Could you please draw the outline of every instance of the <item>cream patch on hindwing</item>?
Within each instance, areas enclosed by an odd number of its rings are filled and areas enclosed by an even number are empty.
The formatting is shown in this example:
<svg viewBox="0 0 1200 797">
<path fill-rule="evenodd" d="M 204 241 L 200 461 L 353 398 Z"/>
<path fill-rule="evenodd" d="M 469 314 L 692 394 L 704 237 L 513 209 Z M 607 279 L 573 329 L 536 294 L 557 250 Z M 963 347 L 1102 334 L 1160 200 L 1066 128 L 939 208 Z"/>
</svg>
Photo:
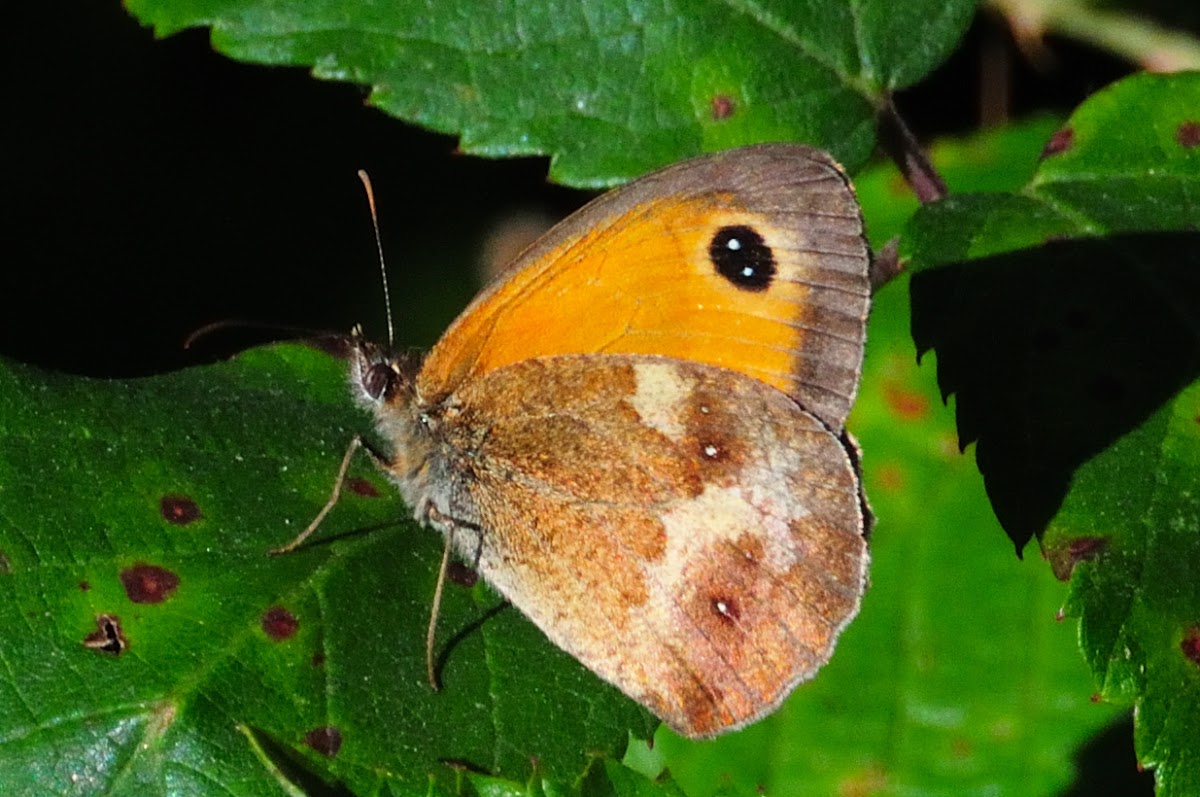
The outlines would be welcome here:
<svg viewBox="0 0 1200 797">
<path fill-rule="evenodd" d="M 690 568 L 709 560 L 711 552 L 727 545 L 737 545 L 749 534 L 763 545 L 760 565 L 771 573 L 784 574 L 791 570 L 805 554 L 803 547 L 797 545 L 789 523 L 812 514 L 789 488 L 795 487 L 785 473 L 771 473 L 767 468 L 750 466 L 736 485 L 720 486 L 708 483 L 699 495 L 680 502 L 661 515 L 667 546 L 662 558 L 645 566 L 651 591 L 649 604 L 657 611 L 671 612 L 678 596 L 689 592 Z"/>
<path fill-rule="evenodd" d="M 636 412 L 645 425 L 661 433 L 671 440 L 677 442 L 683 438 L 686 432 L 683 411 L 687 406 L 696 381 L 677 367 L 669 362 L 639 362 L 634 365 L 635 387 L 634 394 L 625 400 Z"/>
</svg>

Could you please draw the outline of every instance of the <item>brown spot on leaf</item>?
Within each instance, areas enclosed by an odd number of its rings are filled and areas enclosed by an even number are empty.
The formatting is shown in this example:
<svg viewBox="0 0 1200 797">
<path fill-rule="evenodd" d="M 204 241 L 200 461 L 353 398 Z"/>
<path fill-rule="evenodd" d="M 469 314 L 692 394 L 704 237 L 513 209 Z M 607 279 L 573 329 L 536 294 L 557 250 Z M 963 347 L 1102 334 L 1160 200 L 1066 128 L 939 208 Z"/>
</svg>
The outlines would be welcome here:
<svg viewBox="0 0 1200 797">
<path fill-rule="evenodd" d="M 733 98 L 726 95 L 717 95 L 712 98 L 711 105 L 712 118 L 718 121 L 727 119 L 735 113 L 736 107 Z"/>
<path fill-rule="evenodd" d="M 1082 537 L 1073 539 L 1069 547 L 1069 551 L 1072 557 L 1077 561 L 1094 559 L 1101 552 L 1107 547 L 1108 541 L 1106 537 Z"/>
<path fill-rule="evenodd" d="M 326 656 L 323 651 L 318 651 L 313 653 L 311 660 L 311 665 L 315 668 L 321 667 L 325 664 Z"/>
<path fill-rule="evenodd" d="M 342 743 L 342 733 L 334 726 L 325 726 L 308 731 L 304 738 L 304 743 L 317 752 L 328 757 L 334 757 L 338 752 Z"/>
<path fill-rule="evenodd" d="M 448 564 L 447 571 L 447 576 L 449 580 L 459 586 L 466 588 L 471 588 L 477 583 L 479 576 L 475 570 L 460 562 L 452 561 Z"/>
<path fill-rule="evenodd" d="M 171 571 L 156 565 L 139 562 L 121 572 L 119 576 L 128 598 L 134 603 L 145 604 L 161 603 L 171 596 L 179 586 L 179 577 Z"/>
<path fill-rule="evenodd" d="M 81 580 L 78 584 L 78 588 L 82 591 L 87 592 L 91 590 L 91 585 L 89 581 L 85 580 Z"/>
<path fill-rule="evenodd" d="M 1045 549 L 1044 554 L 1048 560 L 1055 577 L 1062 581 L 1068 581 L 1077 565 L 1081 562 L 1095 559 L 1106 549 L 1109 541 L 1108 537 L 1096 536 L 1085 536 L 1072 539 L 1065 545 L 1060 544 Z"/>
<path fill-rule="evenodd" d="M 175 525 L 187 525 L 203 517 L 202 513 L 198 506 L 190 497 L 176 494 L 163 495 L 160 501 L 160 512 L 163 518 Z"/>
<path fill-rule="evenodd" d="M 1195 665 L 1200 666 L 1200 627 L 1193 626 L 1186 631 L 1181 642 L 1181 650 L 1184 656 Z"/>
<path fill-rule="evenodd" d="M 276 641 L 282 641 L 290 638 L 295 635 L 299 627 L 299 621 L 297 617 L 286 609 L 280 606 L 273 606 L 264 613 L 261 622 L 261 627 L 268 637 Z"/>
<path fill-rule="evenodd" d="M 95 618 L 96 628 L 84 638 L 83 645 L 90 649 L 115 656 L 120 656 L 129 645 L 124 635 L 117 615 L 105 614 L 100 614 Z"/>
<path fill-rule="evenodd" d="M 1177 140 L 1181 146 L 1190 149 L 1200 145 L 1200 122 L 1192 120 L 1188 120 L 1180 124 L 1177 130 L 1176 135 Z"/>
<path fill-rule="evenodd" d="M 1055 132 L 1046 144 L 1041 154 L 1042 158 L 1050 157 L 1061 153 L 1071 148 L 1073 144 L 1074 130 L 1069 127 L 1064 127 Z"/>
<path fill-rule="evenodd" d="M 839 797 L 872 797 L 884 791 L 888 785 L 888 780 L 884 770 L 877 765 L 871 765 L 862 771 L 847 777 L 839 783 L 838 790 Z"/>
<path fill-rule="evenodd" d="M 903 489 L 906 483 L 905 474 L 901 467 L 895 464 L 883 464 L 876 468 L 874 474 L 876 484 L 882 489 L 889 492 L 898 492 Z"/>
<path fill-rule="evenodd" d="M 895 383 L 889 383 L 884 386 L 885 400 L 890 409 L 902 420 L 918 420 L 924 417 L 929 413 L 930 405 L 929 399 L 921 393 L 914 391 Z"/>
<path fill-rule="evenodd" d="M 379 497 L 380 493 L 374 484 L 366 479 L 360 477 L 356 477 L 347 480 L 347 485 L 351 491 L 360 496 L 372 498 Z"/>
</svg>

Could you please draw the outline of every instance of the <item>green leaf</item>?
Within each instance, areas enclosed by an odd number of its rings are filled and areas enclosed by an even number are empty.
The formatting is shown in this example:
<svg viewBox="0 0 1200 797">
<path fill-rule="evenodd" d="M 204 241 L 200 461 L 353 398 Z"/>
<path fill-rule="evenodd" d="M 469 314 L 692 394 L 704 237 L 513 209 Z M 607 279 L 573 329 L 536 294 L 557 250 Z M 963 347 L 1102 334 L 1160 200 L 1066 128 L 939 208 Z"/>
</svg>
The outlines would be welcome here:
<svg viewBox="0 0 1200 797">
<path fill-rule="evenodd" d="M 960 194 L 919 210 L 908 228 L 904 244 L 919 275 L 912 281 L 913 334 L 920 352 L 936 349 L 942 394 L 956 394 L 961 445 L 977 442 L 977 457 L 997 515 L 1019 549 L 1045 526 L 1061 504 L 1075 468 L 1145 420 L 1162 402 L 1200 375 L 1198 220 L 1200 216 L 1200 148 L 1189 136 L 1200 120 L 1200 75 L 1140 75 L 1110 87 L 1085 103 L 1052 138 L 1038 171 L 1019 193 Z"/>
<path fill-rule="evenodd" d="M 308 66 L 319 77 L 371 85 L 370 101 L 391 115 L 460 137 L 463 151 L 491 156 L 550 154 L 552 178 L 578 186 L 611 185 L 690 155 L 765 140 L 798 140 L 826 148 L 854 170 L 874 149 L 874 115 L 888 91 L 914 83 L 947 58 L 974 15 L 974 0 L 921 0 L 900 5 L 882 0 L 808 0 L 804 3 L 624 2 L 555 3 L 538 0 L 485 7 L 463 3 L 310 1 L 248 0 L 130 0 L 126 6 L 161 37 L 194 26 L 211 26 L 213 47 L 231 57 L 257 63 Z"/>
<path fill-rule="evenodd" d="M 1139 427 L 1079 469 L 1063 507 L 1048 528 L 1042 545 L 1062 577 L 1071 579 L 1067 614 L 1081 618 L 1080 637 L 1085 655 L 1107 700 L 1136 705 L 1136 740 L 1140 761 L 1154 767 L 1161 797 L 1200 794 L 1200 577 L 1200 401 L 1199 381 L 1181 392 Z"/>
<path fill-rule="evenodd" d="M 368 424 L 347 396 L 342 364 L 323 353 L 295 345 L 248 352 L 230 363 L 129 382 L 96 381 L 44 373 L 9 362 L 0 367 L 0 616 L 9 632 L 0 637 L 0 729 L 0 791 L 7 795 L 180 793 L 253 795 L 278 793 L 280 779 L 344 784 L 358 794 L 452 793 L 462 768 L 524 784 L 535 771 L 548 782 L 575 783 L 596 755 L 619 756 L 631 732 L 646 737 L 656 724 L 644 711 L 590 674 L 482 585 L 448 588 L 439 628 L 443 691 L 434 694 L 426 682 L 423 641 L 441 546 L 437 536 L 404 520 L 409 514 L 368 462 L 355 467 L 347 492 L 312 544 L 284 557 L 267 557 L 266 550 L 291 538 L 325 502 L 344 445 Z"/>
<path fill-rule="evenodd" d="M 311 547 L 279 560 L 262 555 L 304 525 L 323 503 L 346 440 L 369 423 L 348 401 L 341 364 L 317 352 L 286 346 L 249 353 L 231 364 L 129 383 L 81 381 L 10 366 L 0 397 L 0 544 L 11 572 L 1 577 L 9 626 L 28 632 L 0 637 L 0 659 L 8 663 L 0 687 L 24 699 L 42 721 L 19 712 L 19 699 L 0 701 L 6 735 L 0 742 L 0 792 L 37 795 L 75 762 L 101 762 L 82 774 L 100 792 L 143 794 L 183 784 L 196 793 L 273 794 L 290 781 L 311 790 L 341 783 L 359 794 L 424 794 L 430 776 L 436 794 L 469 788 L 479 794 L 674 794 L 672 783 L 647 781 L 591 754 L 617 755 L 629 729 L 645 734 L 653 724 L 506 609 L 450 647 L 444 693 L 433 696 L 425 684 L 422 640 L 440 547 L 435 534 L 395 520 L 408 514 L 396 501 L 349 490 Z M 752 794 L 760 781 L 786 793 L 888 786 L 957 795 L 963 783 L 1001 783 L 1007 794 L 1050 793 L 1071 780 L 1071 752 L 1114 713 L 1092 703 L 1069 627 L 1051 621 L 1063 590 L 1043 572 L 996 554 L 994 528 L 969 459 L 956 455 L 928 375 L 915 369 L 901 283 L 881 293 L 873 316 L 863 396 L 852 426 L 865 445 L 868 487 L 881 521 L 874 538 L 872 588 L 832 663 L 773 720 L 667 760 L 690 794 Z M 136 560 L 180 570 L 180 585 L 162 604 L 132 604 L 117 573 Z M 500 603 L 480 587 L 451 589 L 441 627 L 443 645 Z M 81 644 L 104 613 L 117 615 L 130 647 L 118 657 Z M 296 636 L 273 643 L 262 627 L 266 610 L 276 605 L 300 619 Z M 194 500 L 204 517 L 183 525 L 166 522 L 161 499 L 167 494 Z M 107 545 L 81 534 L 56 543 L 52 529 L 88 527 L 79 514 L 115 529 Z M 106 680 L 58 693 L 83 665 Z M 352 474 L 391 494 L 368 464 Z M 311 748 L 329 749 L 333 726 L 343 742 L 331 759 Z M 188 517 L 177 499 L 166 506 L 171 518 Z M 47 461 L 62 469 L 41 484 Z M 147 651 L 149 627 L 164 641 Z M 663 733 L 655 750 L 679 744 Z M 971 149 L 994 154 L 995 141 Z M 606 712 L 608 731 L 592 723 Z M 127 529 L 150 529 L 131 541 Z"/>
<path fill-rule="evenodd" d="M 917 270 L 1038 246 L 1052 240 L 1151 231 L 1197 231 L 1200 210 L 1200 72 L 1169 75 L 1140 74 L 1119 82 L 1090 97 L 1047 142 L 1039 167 L 1022 190 L 1014 193 L 953 193 L 944 200 L 920 209 L 906 232 L 905 250 Z"/>
<path fill-rule="evenodd" d="M 917 272 L 912 279 L 913 336 L 920 351 L 935 350 L 941 391 L 956 396 L 959 444 L 976 443 L 976 456 L 994 509 L 1019 550 L 1036 533 L 1056 575 L 1071 581 L 1067 613 L 1081 618 L 1081 645 L 1104 698 L 1136 707 L 1136 744 L 1141 763 L 1155 767 L 1161 795 L 1195 794 L 1200 788 L 1200 729 L 1195 718 L 1200 697 L 1199 631 L 1200 514 L 1196 508 L 1200 453 L 1200 226 L 1200 74 L 1135 76 L 1086 101 L 1047 145 L 1038 171 L 1020 192 L 958 195 L 919 211 L 908 228 L 907 249 Z"/>
<path fill-rule="evenodd" d="M 811 683 L 802 685 L 778 713 L 744 731 L 709 742 L 692 743 L 660 730 L 654 746 L 690 797 L 710 797 L 722 783 L 731 795 L 794 794 L 1053 795 L 1072 783 L 1074 752 L 1117 715 L 1113 708 L 1095 704 L 1072 626 L 1055 620 L 1066 590 L 1046 570 L 1006 556 L 974 462 L 957 451 L 950 415 L 939 411 L 938 392 L 930 373 L 917 367 L 908 330 L 904 277 L 878 294 L 872 312 L 862 390 L 849 425 L 863 446 L 866 487 L 879 520 L 871 538 L 871 581 L 860 616 L 845 631 L 832 660 Z"/>
</svg>

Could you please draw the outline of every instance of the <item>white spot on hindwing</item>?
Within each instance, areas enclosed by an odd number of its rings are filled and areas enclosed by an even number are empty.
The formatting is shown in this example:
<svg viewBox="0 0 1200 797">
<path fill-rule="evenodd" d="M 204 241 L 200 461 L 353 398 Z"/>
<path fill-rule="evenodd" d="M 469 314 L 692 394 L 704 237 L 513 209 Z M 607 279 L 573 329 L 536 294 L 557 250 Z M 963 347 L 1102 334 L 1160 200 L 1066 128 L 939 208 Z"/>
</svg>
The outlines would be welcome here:
<svg viewBox="0 0 1200 797">
<path fill-rule="evenodd" d="M 626 401 L 636 412 L 645 425 L 663 434 L 676 443 L 685 436 L 683 412 L 689 405 L 695 381 L 674 365 L 666 362 L 640 362 L 634 365 L 635 391 Z"/>
</svg>

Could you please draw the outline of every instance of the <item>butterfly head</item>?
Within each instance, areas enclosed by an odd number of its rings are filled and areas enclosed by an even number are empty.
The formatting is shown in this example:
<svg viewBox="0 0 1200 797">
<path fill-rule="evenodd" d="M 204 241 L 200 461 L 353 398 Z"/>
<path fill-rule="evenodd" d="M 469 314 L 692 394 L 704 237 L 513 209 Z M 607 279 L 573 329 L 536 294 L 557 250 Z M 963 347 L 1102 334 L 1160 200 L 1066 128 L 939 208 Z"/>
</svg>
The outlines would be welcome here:
<svg viewBox="0 0 1200 797">
<path fill-rule="evenodd" d="M 350 362 L 349 377 L 353 392 L 361 403 L 371 408 L 408 401 L 412 397 L 416 364 L 412 358 L 392 351 L 388 348 L 368 340 L 359 326 L 351 331 L 349 358 Z"/>
</svg>

